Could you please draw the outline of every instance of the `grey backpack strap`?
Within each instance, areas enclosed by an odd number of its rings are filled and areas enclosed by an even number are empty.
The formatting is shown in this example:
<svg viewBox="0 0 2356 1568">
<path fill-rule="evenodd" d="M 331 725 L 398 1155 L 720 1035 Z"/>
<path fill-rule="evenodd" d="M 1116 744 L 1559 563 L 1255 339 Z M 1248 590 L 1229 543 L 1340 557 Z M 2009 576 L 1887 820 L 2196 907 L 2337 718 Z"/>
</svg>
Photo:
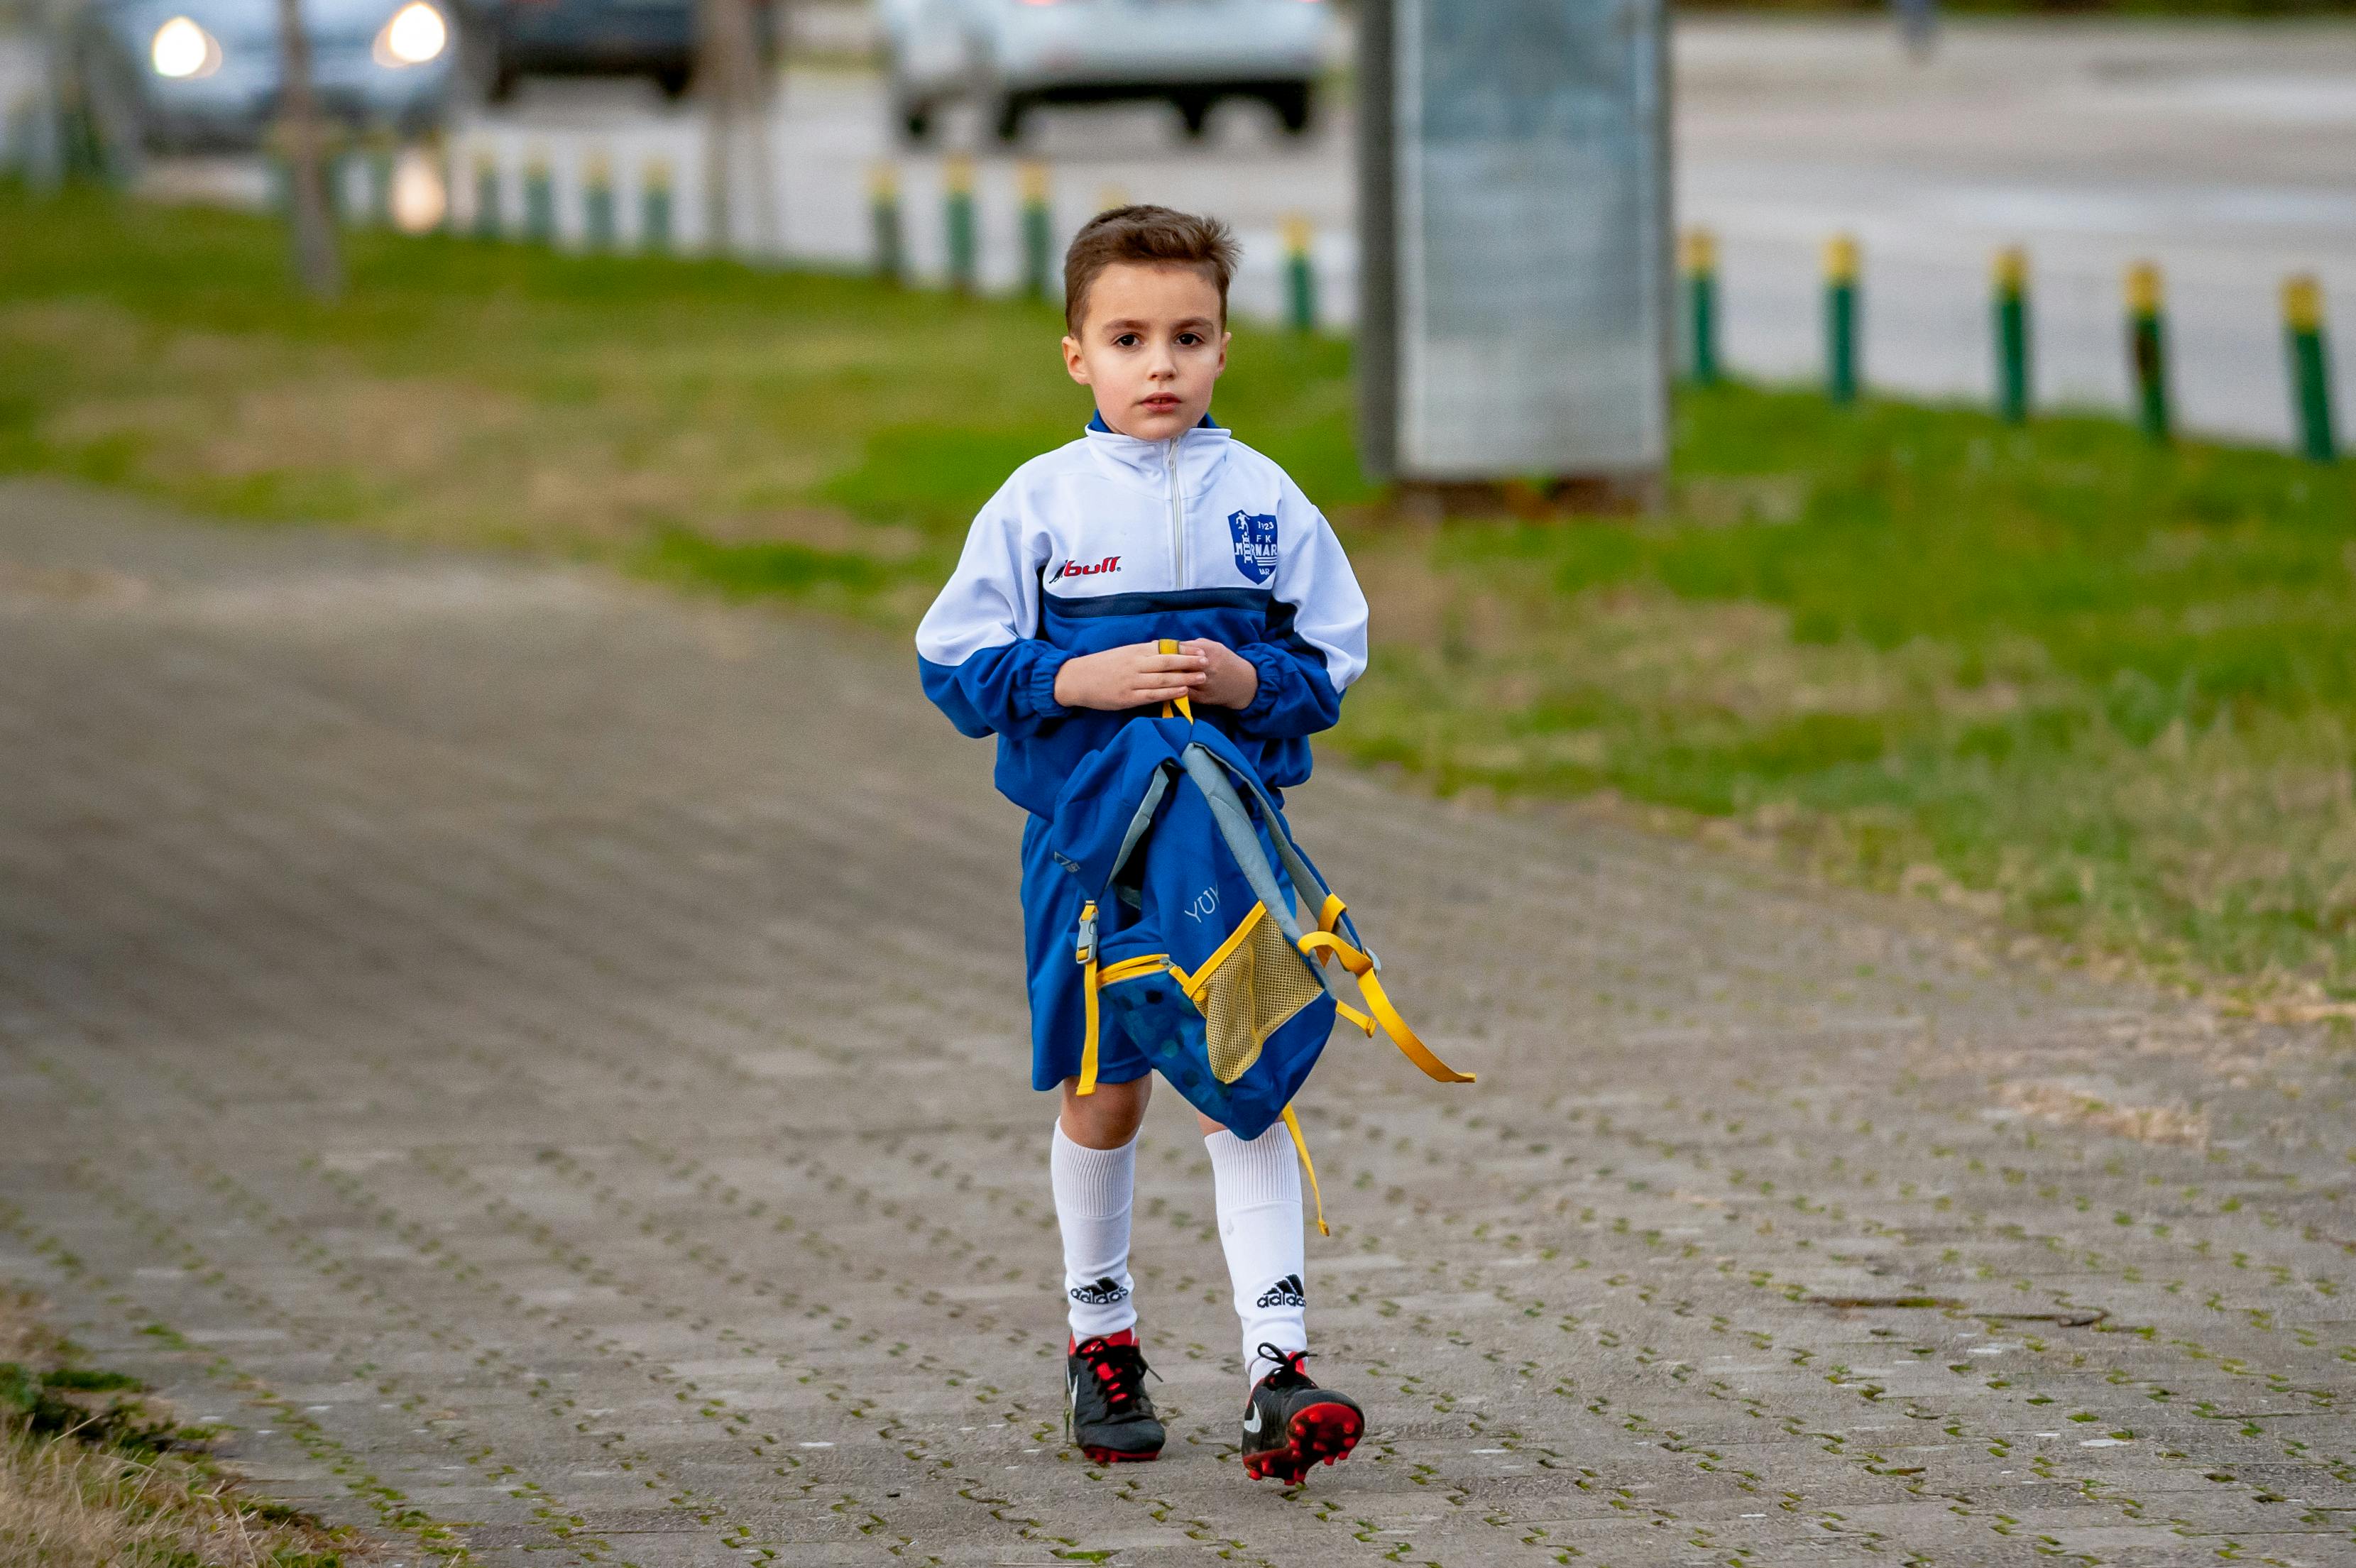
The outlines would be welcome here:
<svg viewBox="0 0 2356 1568">
<path fill-rule="evenodd" d="M 1259 804 L 1276 851 L 1303 905 L 1312 910 L 1321 910 L 1332 890 L 1293 844 L 1279 810 L 1258 779 L 1236 768 L 1199 744 L 1189 747 L 1189 751 L 1199 750 L 1218 765 L 1220 771 L 1251 792 Z"/>
<path fill-rule="evenodd" d="M 1108 886 L 1115 882 L 1149 829 L 1159 807 L 1166 795 L 1170 780 L 1170 771 L 1165 765 L 1157 768 L 1123 836 L 1119 851 L 1106 879 Z"/>
<path fill-rule="evenodd" d="M 1196 742 L 1186 746 L 1179 760 L 1205 799 L 1221 836 L 1253 892 L 1296 952 L 1303 934 L 1294 913 L 1293 901 L 1278 884 L 1248 811 L 1231 780 L 1228 768 L 1206 747 Z M 1329 990 L 1331 986 L 1319 965 L 1307 964 Z M 1271 835 L 1281 846 L 1283 836 L 1280 830 Z"/>
</svg>

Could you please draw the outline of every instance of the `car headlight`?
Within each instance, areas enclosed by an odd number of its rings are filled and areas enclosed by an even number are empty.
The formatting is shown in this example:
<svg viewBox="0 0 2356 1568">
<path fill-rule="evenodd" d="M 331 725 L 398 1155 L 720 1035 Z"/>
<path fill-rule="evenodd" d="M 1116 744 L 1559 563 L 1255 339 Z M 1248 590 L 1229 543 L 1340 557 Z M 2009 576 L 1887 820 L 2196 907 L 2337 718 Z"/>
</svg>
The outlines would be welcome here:
<svg viewBox="0 0 2356 1568">
<path fill-rule="evenodd" d="M 442 13 L 427 0 L 412 0 L 396 12 L 378 35 L 370 52 L 378 64 L 389 67 L 414 66 L 429 62 L 441 55 L 448 45 L 449 30 Z"/>
<path fill-rule="evenodd" d="M 223 56 L 217 41 L 206 29 L 187 16 L 177 16 L 165 22 L 153 36 L 150 51 L 151 66 L 157 75 L 172 80 L 192 80 L 209 76 L 220 69 Z"/>
</svg>

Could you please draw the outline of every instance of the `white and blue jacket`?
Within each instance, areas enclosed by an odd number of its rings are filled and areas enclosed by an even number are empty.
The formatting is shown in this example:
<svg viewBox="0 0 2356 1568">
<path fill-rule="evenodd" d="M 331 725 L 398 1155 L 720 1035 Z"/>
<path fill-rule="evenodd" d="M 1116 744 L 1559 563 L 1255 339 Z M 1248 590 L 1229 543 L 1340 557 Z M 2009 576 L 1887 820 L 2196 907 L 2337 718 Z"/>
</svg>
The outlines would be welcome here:
<svg viewBox="0 0 2356 1568">
<path fill-rule="evenodd" d="M 1081 760 L 1104 745 L 1130 714 L 1066 708 L 1053 698 L 1056 673 L 1068 657 L 1158 639 L 1207 638 L 1229 646 L 1258 667 L 1258 693 L 1242 711 L 1197 705 L 1195 714 L 1230 736 L 1267 785 L 1280 789 L 1302 783 L 1312 771 L 1307 736 L 1337 722 L 1341 695 L 1365 668 L 1367 605 L 1330 524 L 1280 467 L 1207 419 L 1172 441 L 1150 442 L 1117 434 L 1095 418 L 1081 439 L 1023 464 L 976 516 L 958 564 L 916 635 L 925 692 L 966 736 L 999 736 L 996 783 L 1004 795 L 1041 819 L 1051 815 L 1062 783 Z"/>
</svg>

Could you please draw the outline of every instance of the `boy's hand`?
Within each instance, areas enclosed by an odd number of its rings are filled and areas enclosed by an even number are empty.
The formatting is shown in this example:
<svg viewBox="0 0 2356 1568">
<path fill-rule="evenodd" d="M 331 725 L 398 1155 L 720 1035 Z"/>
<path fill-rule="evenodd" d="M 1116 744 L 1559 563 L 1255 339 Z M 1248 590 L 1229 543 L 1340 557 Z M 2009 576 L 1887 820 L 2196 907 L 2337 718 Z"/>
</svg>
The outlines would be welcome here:
<svg viewBox="0 0 2356 1568">
<path fill-rule="evenodd" d="M 1054 689 L 1055 700 L 1063 706 L 1119 712 L 1182 698 L 1204 700 L 1210 662 L 1200 649 L 1217 645 L 1186 644 L 1177 654 L 1162 654 L 1155 644 L 1148 641 L 1068 659 L 1058 670 Z"/>
<path fill-rule="evenodd" d="M 1182 652 L 1198 655 L 1205 660 L 1205 680 L 1194 699 L 1199 702 L 1238 710 L 1248 707 L 1256 695 L 1259 679 L 1257 665 L 1223 645 L 1208 639 L 1194 639 L 1181 644 Z"/>
</svg>

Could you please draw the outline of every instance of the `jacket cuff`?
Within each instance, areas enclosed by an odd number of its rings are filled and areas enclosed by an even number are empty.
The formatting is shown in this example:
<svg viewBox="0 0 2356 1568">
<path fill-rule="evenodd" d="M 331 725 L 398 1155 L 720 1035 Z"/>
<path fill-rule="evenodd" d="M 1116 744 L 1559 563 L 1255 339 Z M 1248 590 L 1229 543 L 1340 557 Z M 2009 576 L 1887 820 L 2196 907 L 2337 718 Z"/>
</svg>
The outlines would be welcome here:
<svg viewBox="0 0 2356 1568">
<path fill-rule="evenodd" d="M 1025 680 L 1024 693 L 1027 704 L 1035 716 L 1042 719 L 1060 718 L 1072 711 L 1055 700 L 1054 691 L 1060 670 L 1072 654 L 1065 650 L 1050 650 L 1042 654 L 1033 663 Z"/>
<path fill-rule="evenodd" d="M 1258 679 L 1253 699 L 1237 714 L 1237 724 L 1249 726 L 1269 719 L 1273 714 L 1282 691 L 1282 677 L 1289 672 L 1290 654 L 1276 646 L 1265 643 L 1250 643 L 1237 651 L 1255 665 Z"/>
</svg>

